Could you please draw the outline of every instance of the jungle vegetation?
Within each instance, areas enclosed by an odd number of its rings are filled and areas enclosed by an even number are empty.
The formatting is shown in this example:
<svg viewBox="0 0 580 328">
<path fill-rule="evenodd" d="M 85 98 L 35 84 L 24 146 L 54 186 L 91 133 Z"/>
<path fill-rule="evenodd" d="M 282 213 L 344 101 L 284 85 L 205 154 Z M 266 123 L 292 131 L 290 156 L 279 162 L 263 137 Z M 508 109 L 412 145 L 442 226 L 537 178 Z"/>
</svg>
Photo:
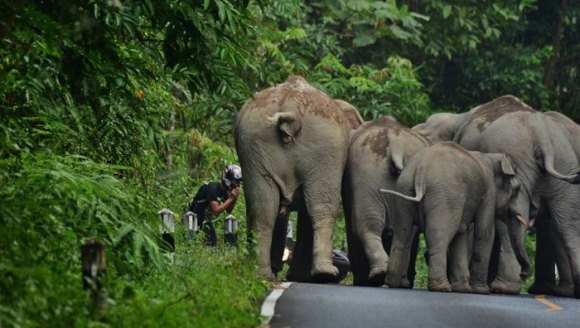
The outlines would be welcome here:
<svg viewBox="0 0 580 328">
<path fill-rule="evenodd" d="M 504 94 L 514 94 L 538 110 L 556 110 L 580 121 L 580 2 L 563 0 L 420 0 L 274 0 L 79 0 L 24 0 L 0 2 L 0 255 L 0 327 L 192 326 L 197 327 L 252 327 L 260 323 L 259 306 L 271 285 L 256 275 L 256 261 L 241 237 L 237 250 L 223 246 L 209 251 L 197 240 L 184 240 L 182 226 L 177 224 L 175 262 L 160 246 L 158 210 L 165 206 L 181 216 L 199 184 L 217 179 L 224 165 L 236 161 L 231 126 L 241 105 L 255 92 L 285 80 L 289 75 L 299 74 L 330 95 L 353 103 L 367 121 L 388 114 L 410 127 L 437 111 L 462 112 Z M 82 289 L 80 247 L 89 237 L 101 239 L 106 246 L 107 270 L 103 283 L 107 290 L 107 313 L 95 313 L 89 305 L 88 292 Z M 241 221 L 240 235 L 244 236 L 245 204 L 241 200 L 234 213 Z M 339 223 L 335 237 L 336 248 L 344 244 L 343 223 Z"/>
</svg>

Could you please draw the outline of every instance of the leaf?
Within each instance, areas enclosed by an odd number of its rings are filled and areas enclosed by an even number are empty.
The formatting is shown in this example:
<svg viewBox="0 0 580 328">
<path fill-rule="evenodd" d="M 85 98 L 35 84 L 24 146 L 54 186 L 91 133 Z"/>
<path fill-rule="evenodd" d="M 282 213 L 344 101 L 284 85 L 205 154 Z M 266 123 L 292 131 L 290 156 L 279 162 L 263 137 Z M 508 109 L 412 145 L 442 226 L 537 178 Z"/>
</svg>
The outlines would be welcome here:
<svg viewBox="0 0 580 328">
<path fill-rule="evenodd" d="M 452 7 L 449 5 L 445 5 L 443 8 L 442 15 L 443 13 L 443 18 L 445 19 L 449 17 L 451 13 Z"/>
<path fill-rule="evenodd" d="M 393 24 L 389 26 L 389 29 L 392 34 L 399 39 L 406 40 L 412 35 L 398 26 Z"/>
<path fill-rule="evenodd" d="M 374 44 L 376 42 L 376 38 L 372 35 L 366 34 L 361 34 L 359 35 L 353 39 L 353 46 L 359 48 Z"/>
</svg>

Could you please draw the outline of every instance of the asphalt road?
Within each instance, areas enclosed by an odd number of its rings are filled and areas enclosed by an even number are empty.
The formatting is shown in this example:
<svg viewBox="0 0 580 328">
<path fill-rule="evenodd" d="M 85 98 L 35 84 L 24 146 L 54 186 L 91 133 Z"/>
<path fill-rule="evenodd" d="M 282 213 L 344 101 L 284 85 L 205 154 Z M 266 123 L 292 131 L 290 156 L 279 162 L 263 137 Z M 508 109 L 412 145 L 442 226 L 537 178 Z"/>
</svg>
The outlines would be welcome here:
<svg viewBox="0 0 580 328">
<path fill-rule="evenodd" d="M 580 300 L 547 296 L 521 295 L 517 296 L 497 295 L 484 295 L 430 292 L 423 289 L 402 290 L 398 289 L 346 286 L 345 285 L 292 283 L 286 290 L 276 290 L 272 293 L 280 295 L 275 304 L 274 313 L 267 326 L 274 328 L 291 327 L 307 328 L 344 327 L 482 327 L 504 328 L 525 327 L 580 327 Z"/>
</svg>

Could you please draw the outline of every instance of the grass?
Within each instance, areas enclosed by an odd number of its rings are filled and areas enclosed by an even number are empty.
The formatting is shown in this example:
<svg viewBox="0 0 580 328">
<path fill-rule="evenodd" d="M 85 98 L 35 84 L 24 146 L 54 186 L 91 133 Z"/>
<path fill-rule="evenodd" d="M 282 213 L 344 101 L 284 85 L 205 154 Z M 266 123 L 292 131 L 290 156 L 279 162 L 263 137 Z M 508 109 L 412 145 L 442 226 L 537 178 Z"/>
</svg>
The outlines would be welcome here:
<svg viewBox="0 0 580 328">
<path fill-rule="evenodd" d="M 115 302 L 107 319 L 115 327 L 159 327 L 164 326 L 179 327 L 183 326 L 196 327 L 256 327 L 262 319 L 259 314 L 260 306 L 270 286 L 257 275 L 257 267 L 253 258 L 244 250 L 228 247 L 222 244 L 215 248 L 203 246 L 199 235 L 195 240 L 185 240 L 178 231 L 176 243 L 175 262 L 165 270 L 152 273 L 137 286 L 128 279 L 112 283 L 113 291 L 110 296 Z"/>
<path fill-rule="evenodd" d="M 79 258 L 72 258 L 68 263 L 39 264 L 29 273 L 18 273 L 23 279 L 20 284 L 10 279 L 9 268 L 0 267 L 4 281 L 0 286 L 16 288 L 19 296 L 15 301 L 8 302 L 5 295 L 0 295 L 0 327 L 205 327 L 255 327 L 261 323 L 260 307 L 270 288 L 269 284 L 258 276 L 255 258 L 243 250 L 221 245 L 216 248 L 204 247 L 199 239 L 185 240 L 178 229 L 176 236 L 175 262 L 169 254 L 164 254 L 161 267 L 144 264 L 138 270 L 122 273 L 113 265 L 108 266 L 107 273 L 102 281 L 106 291 L 106 311 L 97 316 L 92 309 L 89 292 L 82 289 Z M 107 249 L 107 260 L 114 261 L 114 253 Z"/>
</svg>

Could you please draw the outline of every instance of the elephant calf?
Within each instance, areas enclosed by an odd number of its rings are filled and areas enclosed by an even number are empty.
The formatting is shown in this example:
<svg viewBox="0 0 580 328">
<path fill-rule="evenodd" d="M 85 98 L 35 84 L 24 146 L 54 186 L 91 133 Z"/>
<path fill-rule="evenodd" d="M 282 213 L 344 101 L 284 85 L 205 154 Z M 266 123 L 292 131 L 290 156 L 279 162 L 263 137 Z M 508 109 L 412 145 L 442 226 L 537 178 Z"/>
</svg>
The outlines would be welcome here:
<svg viewBox="0 0 580 328">
<path fill-rule="evenodd" d="M 418 226 L 425 232 L 429 262 L 428 275 L 428 289 L 434 291 L 445 291 L 489 293 L 487 282 L 488 269 L 494 234 L 494 219 L 496 211 L 505 211 L 509 209 L 519 190 L 520 183 L 515 177 L 515 170 L 511 161 L 506 155 L 495 153 L 486 154 L 474 151 L 468 151 L 453 142 L 442 142 L 419 151 L 402 171 L 397 183 L 397 191 L 382 189 L 380 191 L 398 196 L 395 202 L 392 222 L 394 233 L 386 282 L 392 287 L 406 287 L 405 274 L 409 261 L 409 244 L 412 239 L 413 225 Z M 472 255 L 469 261 L 467 235 L 467 226 L 474 224 Z M 447 274 L 448 249 L 450 261 L 450 284 Z M 416 193 L 415 197 L 407 196 Z"/>
<path fill-rule="evenodd" d="M 402 125 L 394 119 L 389 117 L 383 117 L 371 122 L 367 122 L 352 134 L 344 181 L 343 196 L 349 257 L 355 285 L 370 286 L 383 286 L 387 270 L 388 257 L 387 253 L 390 249 L 390 236 L 385 232 L 388 228 L 387 207 L 383 196 L 376 192 L 380 188 L 396 188 L 397 179 L 404 166 L 417 151 L 430 145 L 429 141 L 418 133 Z M 410 270 L 414 272 L 414 266 Z"/>
</svg>

